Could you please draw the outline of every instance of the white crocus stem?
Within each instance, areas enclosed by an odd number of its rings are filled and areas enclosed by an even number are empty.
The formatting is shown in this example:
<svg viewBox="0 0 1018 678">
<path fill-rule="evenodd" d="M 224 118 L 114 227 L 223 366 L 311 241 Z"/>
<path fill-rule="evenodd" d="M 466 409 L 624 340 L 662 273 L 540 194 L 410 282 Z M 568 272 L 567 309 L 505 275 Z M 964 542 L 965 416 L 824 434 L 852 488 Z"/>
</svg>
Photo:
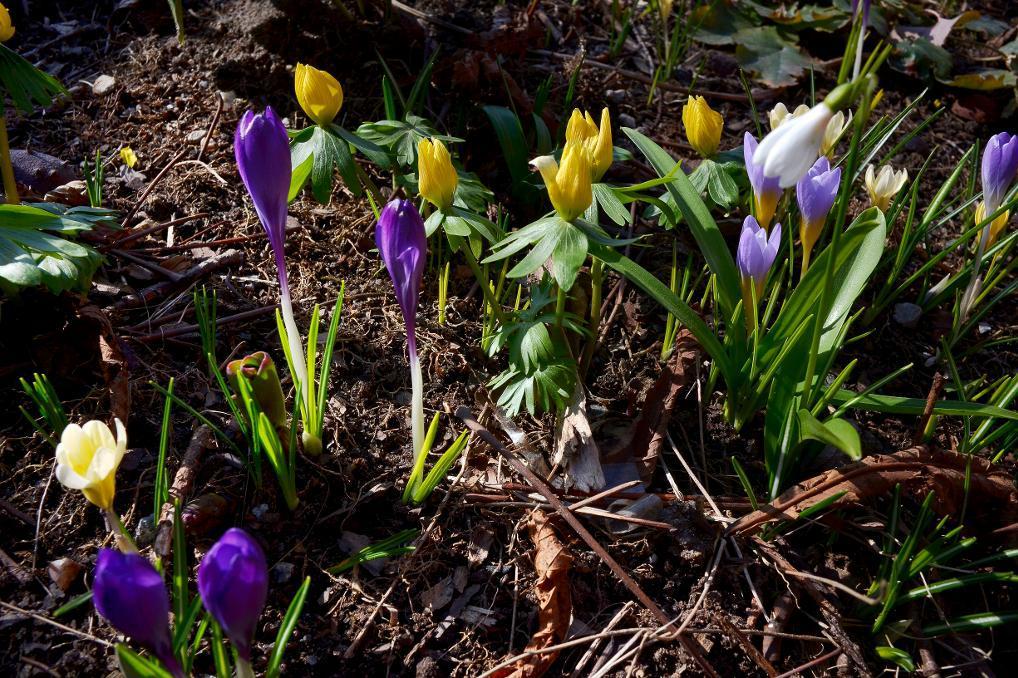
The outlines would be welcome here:
<svg viewBox="0 0 1018 678">
<path fill-rule="evenodd" d="M 754 156 L 754 164 L 763 168 L 764 175 L 769 178 L 778 178 L 780 187 L 787 188 L 794 186 L 807 172 L 819 156 L 819 150 L 828 124 L 835 112 L 825 103 L 821 102 L 804 114 L 786 121 L 767 135 L 759 145 Z"/>
<path fill-rule="evenodd" d="M 248 661 L 242 658 L 238 657 L 236 663 L 236 673 L 235 671 L 236 678 L 254 678 L 255 674 L 251 665 Z"/>
<path fill-rule="evenodd" d="M 414 456 L 415 461 L 422 452 L 424 437 L 423 377 L 420 361 L 415 346 L 411 345 L 409 352 L 409 361 L 411 377 L 412 397 L 411 427 Z"/>
<path fill-rule="evenodd" d="M 309 414 L 310 412 L 310 386 L 308 382 L 308 374 L 303 344 L 300 334 L 295 321 L 292 305 L 288 288 L 283 288 L 280 300 L 281 313 L 286 331 L 292 361 L 296 379 L 301 383 L 301 397 Z"/>
<path fill-rule="evenodd" d="M 127 531 L 120 517 L 112 507 L 107 507 L 104 510 L 110 528 L 113 533 L 119 550 L 124 553 L 138 553 L 137 547 Z"/>
</svg>

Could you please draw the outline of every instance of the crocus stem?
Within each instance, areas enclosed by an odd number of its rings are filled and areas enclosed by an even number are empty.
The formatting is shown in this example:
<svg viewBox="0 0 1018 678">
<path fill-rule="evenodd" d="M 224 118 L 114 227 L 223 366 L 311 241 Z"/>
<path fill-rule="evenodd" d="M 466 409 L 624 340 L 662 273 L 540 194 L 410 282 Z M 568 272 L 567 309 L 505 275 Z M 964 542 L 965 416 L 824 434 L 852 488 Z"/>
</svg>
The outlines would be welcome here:
<svg viewBox="0 0 1018 678">
<path fill-rule="evenodd" d="M 408 347 L 412 392 L 412 402 L 411 423 L 414 458 L 422 452 L 424 436 L 423 380 L 422 371 L 416 347 L 416 340 L 411 336 L 408 340 Z"/>
<path fill-rule="evenodd" d="M 137 553 L 138 549 L 125 527 L 119 516 L 112 507 L 108 507 L 104 510 L 110 527 L 113 532 L 119 550 L 124 553 Z"/>
<path fill-rule="evenodd" d="M 450 270 L 450 262 L 446 261 L 441 267 L 439 272 L 438 293 L 438 323 L 443 326 L 446 321 L 446 310 L 448 294 L 448 289 Z"/>
<path fill-rule="evenodd" d="M 254 678 L 255 675 L 252 667 L 249 661 L 238 656 L 236 663 L 236 678 Z"/>
<path fill-rule="evenodd" d="M 15 180 L 11 158 L 7 131 L 6 118 L 0 115 L 0 175 L 2 175 L 2 180 L 5 196 L 5 200 L 7 204 L 18 204 L 20 201 Z"/>
<path fill-rule="evenodd" d="M 305 406 L 305 415 L 310 416 L 311 412 L 309 392 L 311 387 L 308 383 L 306 361 L 303 349 L 303 343 L 295 321 L 291 300 L 285 263 L 282 252 L 277 252 L 276 257 L 280 286 L 280 301 L 281 313 L 286 330 L 290 356 L 295 374 L 295 378 L 299 381 L 301 391 L 300 396 Z"/>
<path fill-rule="evenodd" d="M 800 277 L 800 281 L 804 278 L 808 270 L 811 257 L 812 244 L 807 245 L 804 241 L 803 246 L 802 263 Z"/>
</svg>

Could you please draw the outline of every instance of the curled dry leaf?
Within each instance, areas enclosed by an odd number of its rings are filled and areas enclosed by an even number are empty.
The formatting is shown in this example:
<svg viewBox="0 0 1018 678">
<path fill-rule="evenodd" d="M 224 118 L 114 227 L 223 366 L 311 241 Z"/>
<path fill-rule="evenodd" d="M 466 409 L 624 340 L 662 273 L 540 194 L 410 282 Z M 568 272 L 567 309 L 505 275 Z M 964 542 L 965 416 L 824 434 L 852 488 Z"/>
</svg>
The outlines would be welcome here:
<svg viewBox="0 0 1018 678">
<path fill-rule="evenodd" d="M 549 522 L 548 515 L 536 510 L 528 524 L 528 530 L 535 545 L 534 564 L 538 577 L 534 590 L 539 605 L 538 626 L 526 648 L 527 651 L 541 650 L 564 639 L 570 626 L 571 614 L 571 599 L 568 576 L 573 560 L 571 553 L 559 540 Z M 558 651 L 530 655 L 511 666 L 494 673 L 494 678 L 536 678 L 544 674 L 557 658 Z"/>
<path fill-rule="evenodd" d="M 131 393 L 129 367 L 117 335 L 107 314 L 97 306 L 89 304 L 78 310 L 79 317 L 93 322 L 99 329 L 99 349 L 102 373 L 110 395 L 110 412 L 112 417 L 118 418 L 126 424 L 129 420 L 131 405 Z"/>
<path fill-rule="evenodd" d="M 967 522 L 971 525 L 980 525 L 987 530 L 1018 523 L 1018 493 L 1009 474 L 999 467 L 977 457 L 936 450 L 921 446 L 888 455 L 874 455 L 852 464 L 826 472 L 792 487 L 773 502 L 745 516 L 729 528 L 730 534 L 755 535 L 766 523 L 776 520 L 794 520 L 805 510 L 836 497 L 830 507 L 843 507 L 890 494 L 899 483 L 904 491 L 922 500 L 930 491 L 935 493 L 933 509 L 942 515 L 959 515 L 966 496 L 965 485 L 967 472 L 971 473 L 967 510 L 974 519 Z"/>
</svg>

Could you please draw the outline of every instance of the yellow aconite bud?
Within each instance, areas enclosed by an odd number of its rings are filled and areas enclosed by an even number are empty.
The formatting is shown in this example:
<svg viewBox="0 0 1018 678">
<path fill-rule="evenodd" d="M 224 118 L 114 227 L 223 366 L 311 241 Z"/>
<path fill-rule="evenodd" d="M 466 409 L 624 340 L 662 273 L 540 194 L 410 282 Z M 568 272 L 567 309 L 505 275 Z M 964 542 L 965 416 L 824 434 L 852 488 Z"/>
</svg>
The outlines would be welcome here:
<svg viewBox="0 0 1018 678">
<path fill-rule="evenodd" d="M 126 146 L 120 149 L 120 156 L 122 160 L 129 168 L 133 169 L 138 164 L 138 159 L 135 153 L 131 147 Z"/>
<path fill-rule="evenodd" d="M 996 241 L 1008 222 L 1010 217 L 1010 210 L 1006 210 L 996 217 L 989 225 L 989 236 L 986 243 L 987 248 L 991 247 Z M 975 223 L 978 224 L 984 221 L 988 215 L 987 215 L 984 202 L 980 201 L 976 207 L 975 218 Z"/>
<path fill-rule="evenodd" d="M 667 21 L 671 14 L 673 9 L 674 0 L 658 0 L 658 5 L 660 14 L 663 21 Z"/>
<path fill-rule="evenodd" d="M 9 12 L 3 4 L 0 4 L 0 43 L 5 42 L 15 35 L 15 29 L 12 23 Z"/>
<path fill-rule="evenodd" d="M 539 170 L 546 185 L 550 200 L 559 216 L 566 221 L 572 221 L 584 213 L 593 200 L 591 185 L 591 168 L 586 152 L 576 144 L 567 142 L 563 151 L 560 164 L 551 156 L 541 156 L 531 161 L 532 165 Z"/>
<path fill-rule="evenodd" d="M 81 490 L 87 500 L 105 510 L 112 508 L 115 491 L 115 474 L 127 449 L 127 438 L 124 426 L 118 418 L 115 422 L 117 430 L 116 440 L 106 423 L 96 420 L 87 421 L 83 427 L 72 423 L 64 429 L 56 453 L 56 477 L 61 484 L 70 489 Z"/>
<path fill-rule="evenodd" d="M 610 115 L 608 109 L 604 108 L 601 114 L 600 128 L 589 113 L 581 113 L 579 109 L 574 109 L 567 126 L 566 133 L 566 141 L 582 147 L 591 166 L 592 180 L 597 183 L 612 164 L 613 152 L 613 146 Z"/>
<path fill-rule="evenodd" d="M 702 96 L 692 96 L 683 107 L 682 118 L 688 142 L 704 158 L 712 157 L 716 153 L 722 133 L 723 121 L 721 114 L 711 108 Z"/>
<path fill-rule="evenodd" d="M 331 123 L 338 113 L 343 103 L 343 91 L 341 85 L 333 76 L 326 72 L 304 64 L 298 63 L 295 70 L 295 91 L 299 104 L 308 116 L 318 125 L 325 126 Z"/>
<path fill-rule="evenodd" d="M 424 138 L 419 141 L 418 148 L 419 191 L 424 198 L 441 210 L 445 211 L 452 207 L 455 192 L 458 185 L 458 175 L 452 164 L 450 155 L 446 147 L 441 140 Z"/>
<path fill-rule="evenodd" d="M 875 172 L 873 165 L 868 165 L 864 177 L 865 186 L 872 205 L 878 207 L 882 212 L 886 212 L 895 196 L 908 180 L 908 174 L 906 168 L 896 172 L 890 165 L 885 165 L 880 168 L 879 172 Z"/>
</svg>

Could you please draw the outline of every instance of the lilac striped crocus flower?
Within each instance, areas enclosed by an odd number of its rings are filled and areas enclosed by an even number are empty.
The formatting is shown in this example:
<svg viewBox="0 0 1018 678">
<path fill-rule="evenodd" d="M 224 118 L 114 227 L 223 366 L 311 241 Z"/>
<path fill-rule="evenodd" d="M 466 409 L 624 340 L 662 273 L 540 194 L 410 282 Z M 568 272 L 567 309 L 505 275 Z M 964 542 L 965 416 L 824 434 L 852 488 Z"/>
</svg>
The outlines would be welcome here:
<svg viewBox="0 0 1018 678">
<path fill-rule="evenodd" d="M 163 578 L 145 558 L 135 553 L 125 553 L 112 549 L 101 549 L 98 555 L 93 588 L 93 601 L 97 612 L 121 633 L 151 652 L 173 676 L 180 678 L 184 675 L 181 667 L 173 652 L 168 622 L 169 614 L 169 601 Z"/>
<path fill-rule="evenodd" d="M 424 431 L 423 396 L 423 380 L 416 342 L 415 325 L 427 250 L 427 238 L 422 217 L 411 200 L 394 199 L 383 208 L 377 224 L 375 237 L 378 250 L 393 283 L 406 327 L 408 355 L 411 372 L 412 392 L 412 412 L 411 423 L 414 454 L 418 454 L 422 448 Z"/>
<path fill-rule="evenodd" d="M 821 156 L 803 178 L 798 181 L 796 188 L 798 205 L 801 213 L 800 234 L 803 250 L 802 272 L 804 276 L 808 268 L 812 250 L 822 232 L 828 215 L 836 199 L 841 177 L 841 168 L 831 169 L 827 156 Z"/>
<path fill-rule="evenodd" d="M 745 166 L 753 192 L 755 217 L 757 221 L 764 229 L 768 228 L 777 208 L 777 204 L 783 193 L 777 177 L 765 177 L 763 167 L 753 163 L 758 144 L 757 139 L 749 132 L 745 132 L 743 145 Z"/>
<path fill-rule="evenodd" d="M 212 547 L 203 558 L 198 570 L 198 586 L 203 605 L 220 626 L 236 650 L 238 658 L 237 677 L 254 676 L 250 665 L 252 644 L 259 618 L 265 605 L 268 589 L 268 571 L 265 555 L 258 543 L 240 528 L 230 528 Z"/>
<path fill-rule="evenodd" d="M 983 200 L 976 208 L 976 223 L 981 222 L 1000 207 L 1018 171 L 1018 135 L 1002 132 L 990 138 L 983 152 L 981 170 L 981 177 L 983 192 Z M 985 247 L 989 247 L 994 243 L 1008 221 L 1010 212 L 1006 211 L 992 221 L 984 230 Z"/>
<path fill-rule="evenodd" d="M 769 235 L 753 216 L 747 216 L 744 221 L 737 250 L 736 262 L 740 273 L 744 311 L 748 328 L 751 332 L 755 327 L 756 304 L 762 297 L 767 276 L 776 258 L 781 241 L 781 224 L 776 222 Z"/>
<path fill-rule="evenodd" d="M 288 199 L 291 177 L 291 164 L 289 142 L 285 126 L 270 106 L 258 115 L 249 110 L 243 115 L 236 129 L 234 149 L 240 175 L 249 193 L 273 251 L 280 287 L 280 306 L 296 378 L 301 386 L 301 396 L 306 406 L 310 393 L 302 341 L 295 322 L 288 282 L 285 257 L 285 234 Z"/>
</svg>

